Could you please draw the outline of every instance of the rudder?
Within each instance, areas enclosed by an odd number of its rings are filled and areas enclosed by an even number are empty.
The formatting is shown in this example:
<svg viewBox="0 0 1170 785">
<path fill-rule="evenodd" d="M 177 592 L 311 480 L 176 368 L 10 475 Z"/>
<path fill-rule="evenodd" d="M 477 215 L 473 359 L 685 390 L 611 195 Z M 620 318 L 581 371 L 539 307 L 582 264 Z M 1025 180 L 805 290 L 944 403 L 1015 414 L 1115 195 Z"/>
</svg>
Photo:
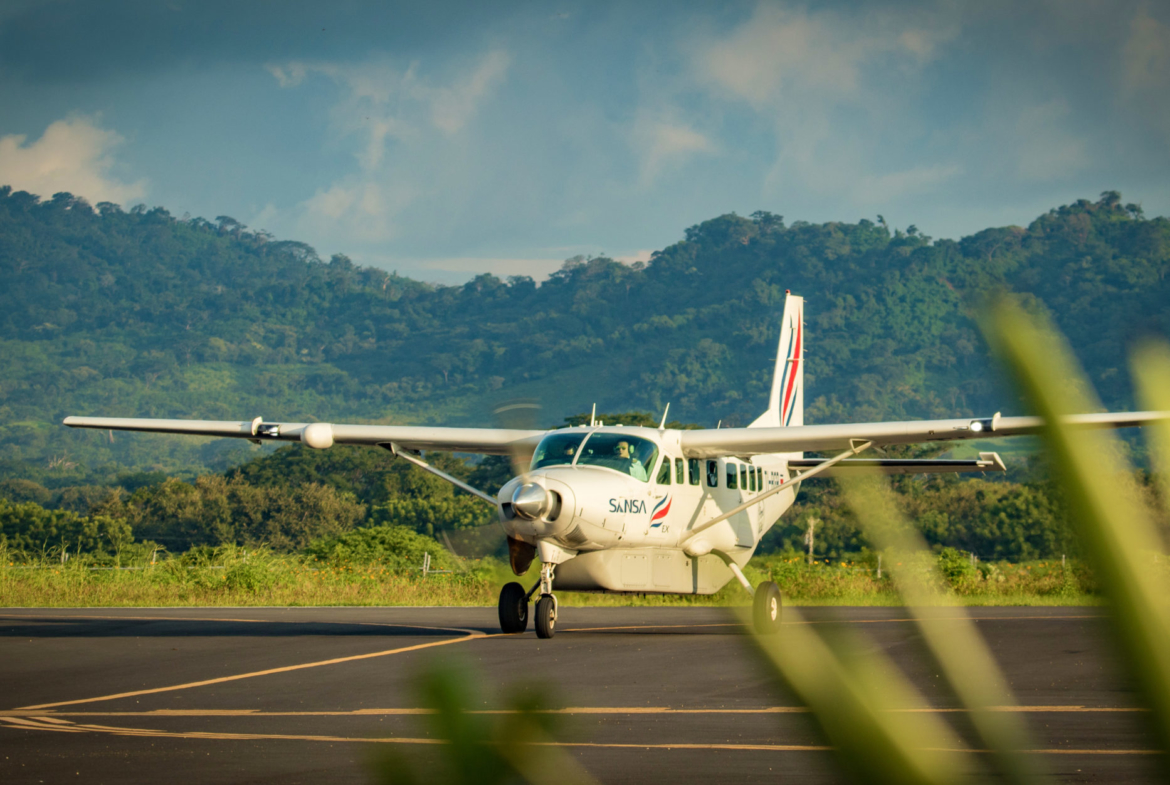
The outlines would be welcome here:
<svg viewBox="0 0 1170 785">
<path fill-rule="evenodd" d="M 803 298 L 787 292 L 775 368 L 768 409 L 748 427 L 785 427 L 803 425 L 803 364 L 804 342 L 803 319 Z"/>
</svg>

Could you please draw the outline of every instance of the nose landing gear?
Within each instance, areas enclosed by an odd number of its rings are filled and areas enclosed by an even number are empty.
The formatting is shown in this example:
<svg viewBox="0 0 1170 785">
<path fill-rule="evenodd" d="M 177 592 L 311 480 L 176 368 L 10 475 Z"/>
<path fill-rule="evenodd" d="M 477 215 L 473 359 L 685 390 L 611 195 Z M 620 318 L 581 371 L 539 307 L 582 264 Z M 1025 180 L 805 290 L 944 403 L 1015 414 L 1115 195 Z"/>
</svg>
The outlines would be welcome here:
<svg viewBox="0 0 1170 785">
<path fill-rule="evenodd" d="M 535 625 L 537 636 L 543 639 L 551 638 L 555 633 L 555 625 L 557 610 L 555 597 L 551 595 L 545 595 L 537 602 L 535 610 Z"/>
<path fill-rule="evenodd" d="M 506 634 L 522 633 L 527 629 L 528 619 L 528 600 L 539 588 L 541 596 L 535 607 L 535 624 L 537 636 L 546 639 L 554 636 L 558 607 L 557 601 L 552 592 L 553 576 L 555 564 L 546 563 L 541 566 L 540 581 L 527 592 L 521 584 L 514 582 L 508 583 L 502 588 L 499 599 L 498 609 L 501 630 Z"/>
<path fill-rule="evenodd" d="M 538 637 L 544 639 L 551 638 L 555 633 L 555 624 L 557 616 L 558 607 L 556 599 L 552 592 L 555 563 L 543 563 L 541 567 L 541 574 L 539 586 L 541 597 L 536 606 L 536 613 L 535 624 Z"/>
</svg>

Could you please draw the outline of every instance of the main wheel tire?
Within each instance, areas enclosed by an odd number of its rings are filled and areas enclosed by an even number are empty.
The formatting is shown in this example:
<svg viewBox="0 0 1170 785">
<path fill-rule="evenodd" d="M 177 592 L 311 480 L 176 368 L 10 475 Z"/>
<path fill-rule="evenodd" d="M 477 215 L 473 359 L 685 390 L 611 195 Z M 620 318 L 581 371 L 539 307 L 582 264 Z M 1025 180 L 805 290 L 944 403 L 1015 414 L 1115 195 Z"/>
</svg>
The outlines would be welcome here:
<svg viewBox="0 0 1170 785">
<path fill-rule="evenodd" d="M 528 619 L 528 608 L 527 593 L 523 586 L 516 582 L 510 582 L 501 589 L 498 606 L 500 626 L 504 633 L 522 633 L 527 629 Z"/>
<path fill-rule="evenodd" d="M 537 603 L 535 609 L 535 626 L 538 637 L 545 639 L 553 637 L 555 633 L 555 600 L 550 596 L 543 596 Z"/>
<path fill-rule="evenodd" d="M 753 615 L 755 631 L 761 635 L 773 635 L 780 629 L 782 610 L 782 597 L 778 584 L 768 581 L 760 584 L 756 589 L 753 604 Z"/>
</svg>

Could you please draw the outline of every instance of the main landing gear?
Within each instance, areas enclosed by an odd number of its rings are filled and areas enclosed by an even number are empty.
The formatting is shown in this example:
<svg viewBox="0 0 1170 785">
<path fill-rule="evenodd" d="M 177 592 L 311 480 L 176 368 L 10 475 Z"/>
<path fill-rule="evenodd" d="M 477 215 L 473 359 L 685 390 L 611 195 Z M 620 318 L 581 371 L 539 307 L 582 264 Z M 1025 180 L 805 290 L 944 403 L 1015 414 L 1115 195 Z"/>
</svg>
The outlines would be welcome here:
<svg viewBox="0 0 1170 785">
<path fill-rule="evenodd" d="M 522 585 L 516 582 L 510 582 L 503 587 L 500 594 L 498 607 L 501 630 L 505 633 L 521 633 L 526 630 L 528 623 L 528 594 Z"/>
<path fill-rule="evenodd" d="M 523 633 L 527 629 L 528 619 L 528 601 L 539 588 L 541 596 L 535 607 L 535 624 L 537 636 L 546 639 L 554 636 L 557 613 L 557 601 L 552 591 L 554 564 L 542 564 L 540 580 L 531 590 L 526 591 L 522 585 L 516 582 L 507 583 L 501 590 L 498 607 L 500 624 L 503 633 Z"/>
<path fill-rule="evenodd" d="M 782 610 L 782 596 L 778 585 L 770 580 L 756 586 L 753 598 L 753 619 L 755 631 L 760 635 L 771 635 L 777 633 L 780 627 Z"/>
<path fill-rule="evenodd" d="M 775 634 L 780 630 L 782 610 L 782 597 L 778 585 L 771 581 L 762 582 L 754 589 L 736 562 L 722 552 L 716 552 L 724 561 L 748 594 L 753 597 L 753 626 L 756 633 L 763 636 Z"/>
</svg>

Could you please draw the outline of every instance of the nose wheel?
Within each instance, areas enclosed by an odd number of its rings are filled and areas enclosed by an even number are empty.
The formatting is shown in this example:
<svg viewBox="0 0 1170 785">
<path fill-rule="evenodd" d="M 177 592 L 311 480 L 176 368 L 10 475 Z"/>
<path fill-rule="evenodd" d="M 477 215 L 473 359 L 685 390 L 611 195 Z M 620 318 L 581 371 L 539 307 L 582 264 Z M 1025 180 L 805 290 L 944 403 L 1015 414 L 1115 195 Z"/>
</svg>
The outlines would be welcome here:
<svg viewBox="0 0 1170 785">
<path fill-rule="evenodd" d="M 543 639 L 551 638 L 555 633 L 555 626 L 557 611 L 555 598 L 551 595 L 545 595 L 535 605 L 535 625 L 537 636 Z"/>
<path fill-rule="evenodd" d="M 539 586 L 541 597 L 535 607 L 535 625 L 538 638 L 547 639 L 554 636 L 558 608 L 557 601 L 552 591 L 555 564 L 545 562 L 541 567 L 541 573 Z"/>
</svg>

